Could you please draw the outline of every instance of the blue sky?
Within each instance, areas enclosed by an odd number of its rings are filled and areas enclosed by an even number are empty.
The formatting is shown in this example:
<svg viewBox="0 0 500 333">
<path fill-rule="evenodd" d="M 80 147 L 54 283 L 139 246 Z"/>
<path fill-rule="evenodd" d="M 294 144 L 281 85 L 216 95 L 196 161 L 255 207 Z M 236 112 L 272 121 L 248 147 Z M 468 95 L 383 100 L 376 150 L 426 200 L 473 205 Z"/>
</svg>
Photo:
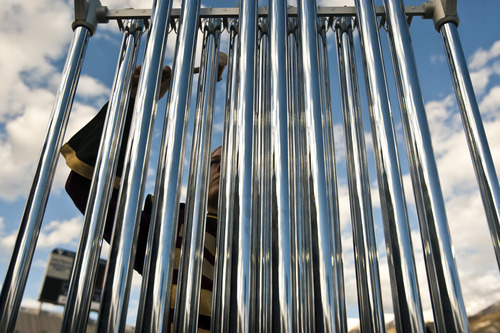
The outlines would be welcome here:
<svg viewBox="0 0 500 333">
<path fill-rule="evenodd" d="M 4 0 L 0 6 L 3 23 L 0 29 L 0 72 L 2 76 L 0 83 L 0 202 L 0 282 L 4 278 L 49 116 L 51 111 L 72 33 L 71 28 L 73 1 L 59 0 L 41 0 L 30 3 L 12 0 Z M 467 311 L 470 315 L 500 299 L 500 277 L 464 135 L 440 35 L 435 31 L 431 21 L 415 17 L 411 26 L 412 39 L 446 206 L 450 230 Z M 500 52 L 500 24 L 497 15 L 500 11 L 499 0 L 460 1 L 458 6 L 460 21 L 459 32 L 470 70 L 495 164 L 500 168 Z M 23 301 L 24 306 L 36 306 L 48 257 L 54 247 L 76 250 L 83 219 L 65 193 L 63 187 L 68 170 L 61 159 L 57 170 Z M 116 22 L 99 27 L 90 41 L 67 132 L 68 138 L 89 120 L 108 99 L 121 39 Z M 350 318 L 357 315 L 354 271 L 341 112 L 333 33 L 329 30 L 329 47 L 336 148 L 342 223 L 347 304 Z M 420 239 L 407 164 L 404 142 L 387 41 L 383 32 L 382 40 L 392 104 L 402 166 L 423 306 L 427 318 L 431 313 Z M 382 227 L 379 222 L 376 229 L 386 311 L 391 312 L 390 288 Z M 152 1 L 129 1 L 111 0 L 101 2 L 111 8 L 150 8 Z M 221 143 L 223 105 L 217 103 L 213 146 Z M 380 211 L 375 172 L 370 172 L 375 219 L 380 222 Z M 147 190 L 151 194 L 158 148 L 153 146 Z M 130 305 L 131 319 L 136 308 L 140 277 L 134 276 L 133 293 Z M 204 6 L 236 7 L 237 1 L 202 1 Z M 175 36 L 169 36 L 166 63 L 170 65 Z M 323 1 L 317 3 L 323 6 L 352 5 L 351 1 Z M 369 158 L 372 162 L 370 124 L 365 116 Z M 223 100 L 225 79 L 219 85 L 217 100 Z M 165 108 L 165 98 L 158 107 L 158 121 Z M 222 50 L 227 50 L 227 34 L 223 34 Z M 157 125 L 155 136 L 159 142 L 161 125 Z M 405 5 L 420 5 L 421 1 L 406 1 Z M 362 73 L 362 60 L 358 58 L 358 73 Z M 364 83 L 360 82 L 360 90 L 364 99 Z M 174 1 L 174 7 L 180 6 L 180 1 Z"/>
</svg>

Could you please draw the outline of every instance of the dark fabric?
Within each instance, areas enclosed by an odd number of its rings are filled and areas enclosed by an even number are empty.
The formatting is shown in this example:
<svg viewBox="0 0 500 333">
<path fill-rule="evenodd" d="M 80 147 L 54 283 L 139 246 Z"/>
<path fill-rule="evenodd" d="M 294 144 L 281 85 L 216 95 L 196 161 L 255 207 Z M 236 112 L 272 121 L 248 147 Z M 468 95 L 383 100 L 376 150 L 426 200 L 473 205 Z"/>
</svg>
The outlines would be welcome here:
<svg viewBox="0 0 500 333">
<path fill-rule="evenodd" d="M 145 253 L 150 225 L 153 197 L 148 194 L 141 216 L 134 269 L 141 274 L 143 270 Z M 91 186 L 91 181 L 75 172 L 71 171 L 65 186 L 67 192 L 76 206 L 84 215 Z M 109 243 L 111 242 L 114 220 L 118 197 L 118 189 L 113 189 L 104 228 L 104 239 Z M 177 251 L 180 251 L 182 240 L 185 211 L 185 205 L 181 204 L 179 212 L 178 229 L 176 244 Z M 217 225 L 217 217 L 208 215 L 206 221 L 206 235 L 210 235 L 215 237 Z M 205 244 L 204 253 L 204 261 L 213 266 L 215 263 L 215 248 L 212 248 Z M 213 288 L 213 276 L 208 276 L 202 273 L 201 289 L 211 293 Z M 198 329 L 210 330 L 210 316 L 199 312 L 198 323 Z M 206 304 L 204 310 L 205 312 L 210 310 L 211 296 L 204 296 L 200 295 L 202 303 Z M 176 286 L 178 277 L 178 266 L 175 265 L 173 275 L 173 285 Z M 171 313 L 170 322 L 173 318 L 173 307 Z"/>
<path fill-rule="evenodd" d="M 106 103 L 91 121 L 78 131 L 67 143 L 76 153 L 76 157 L 82 162 L 92 167 L 95 166 L 101 138 L 108 107 L 108 103 Z M 116 177 L 121 177 L 122 173 L 128 137 L 129 134 L 134 104 L 134 99 L 130 99 L 128 110 L 126 116 L 125 126 L 124 128 L 122 142 L 120 150 L 116 174 Z"/>
<path fill-rule="evenodd" d="M 65 188 L 71 199 L 83 215 L 85 211 L 90 190 L 91 181 L 75 172 L 71 171 L 66 183 Z M 150 220 L 151 212 L 151 206 L 148 202 L 151 198 L 146 199 L 145 209 L 142 211 L 141 218 L 134 269 L 139 273 L 142 274 Z M 113 229 L 113 225 L 117 202 L 118 196 L 118 190 L 113 189 L 113 191 L 109 206 L 104 228 L 104 238 L 109 244 L 111 241 Z"/>
<path fill-rule="evenodd" d="M 72 169 L 66 183 L 65 189 L 81 213 L 85 213 L 91 185 L 92 171 L 95 165 L 107 111 L 108 104 L 105 104 L 95 117 L 71 138 L 66 145 L 70 147 L 62 152 L 68 165 Z M 145 253 L 148 237 L 152 207 L 152 196 L 148 195 L 141 216 L 134 269 L 142 275 Z M 205 296 L 200 294 L 200 309 L 198 329 L 210 330 L 210 317 L 211 297 L 213 285 L 213 276 L 202 274 L 201 288 L 205 291 Z M 109 205 L 104 227 L 104 239 L 110 244 L 113 231 L 113 226 L 118 199 L 118 181 L 115 185 Z M 134 103 L 132 99 L 129 104 L 117 168 L 116 177 L 122 177 L 123 165 L 132 116 Z M 178 233 L 176 243 L 176 257 L 180 252 L 182 241 L 182 233 L 184 221 L 185 205 L 181 204 L 179 213 L 178 226 Z M 208 215 L 206 221 L 206 234 L 215 238 L 217 231 L 217 217 Z M 204 254 L 204 261 L 213 266 L 215 262 L 215 249 L 205 243 Z M 175 266 L 173 280 L 176 287 L 178 265 Z M 201 313 L 202 308 L 205 313 Z"/>
</svg>

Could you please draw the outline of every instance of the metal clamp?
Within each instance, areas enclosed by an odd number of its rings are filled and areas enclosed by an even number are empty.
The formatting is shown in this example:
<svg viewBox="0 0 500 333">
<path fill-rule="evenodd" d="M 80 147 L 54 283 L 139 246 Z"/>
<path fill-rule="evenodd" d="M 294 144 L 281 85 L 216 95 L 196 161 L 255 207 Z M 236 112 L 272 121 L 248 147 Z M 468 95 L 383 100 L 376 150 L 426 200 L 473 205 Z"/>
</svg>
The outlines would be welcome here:
<svg viewBox="0 0 500 333">
<path fill-rule="evenodd" d="M 444 23 L 454 23 L 457 27 L 459 24 L 459 20 L 457 10 L 457 0 L 431 0 L 422 4 L 425 11 L 424 18 L 432 18 L 434 22 L 435 28 L 438 32 Z"/>
<path fill-rule="evenodd" d="M 75 17 L 74 21 L 72 25 L 73 30 L 80 26 L 84 26 L 90 31 L 92 36 L 95 32 L 97 27 L 98 22 L 97 11 L 98 8 L 102 7 L 99 0 L 74 0 L 75 10 Z M 103 14 L 106 15 L 106 13 Z"/>
</svg>

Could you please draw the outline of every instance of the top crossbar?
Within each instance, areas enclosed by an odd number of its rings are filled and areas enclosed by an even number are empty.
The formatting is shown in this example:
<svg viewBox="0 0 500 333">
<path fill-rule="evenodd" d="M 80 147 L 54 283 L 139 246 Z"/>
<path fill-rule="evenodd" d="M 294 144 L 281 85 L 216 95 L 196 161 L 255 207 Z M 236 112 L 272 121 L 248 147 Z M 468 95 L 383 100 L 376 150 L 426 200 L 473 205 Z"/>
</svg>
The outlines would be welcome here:
<svg viewBox="0 0 500 333">
<path fill-rule="evenodd" d="M 102 6 L 97 9 L 97 17 L 100 23 L 105 23 L 111 20 L 130 19 L 134 18 L 141 19 L 148 19 L 151 15 L 152 9 L 110 9 L 106 6 Z M 200 18 L 237 18 L 239 15 L 239 8 L 235 7 L 223 8 L 218 8 L 210 7 L 210 8 L 200 8 Z M 356 10 L 354 6 L 341 6 L 337 7 L 318 7 L 317 14 L 320 17 L 348 17 L 356 15 Z M 432 11 L 427 7 L 422 5 L 418 6 L 412 5 L 410 6 L 405 6 L 405 12 L 408 17 L 421 16 L 425 18 L 432 18 Z M 295 17 L 299 14 L 297 7 L 288 7 L 288 16 Z M 263 17 L 268 16 L 268 7 L 262 7 L 258 9 L 258 16 Z M 385 17 L 385 10 L 383 6 L 376 6 L 376 12 L 377 16 Z M 171 18 L 179 18 L 181 9 L 172 9 Z"/>
</svg>

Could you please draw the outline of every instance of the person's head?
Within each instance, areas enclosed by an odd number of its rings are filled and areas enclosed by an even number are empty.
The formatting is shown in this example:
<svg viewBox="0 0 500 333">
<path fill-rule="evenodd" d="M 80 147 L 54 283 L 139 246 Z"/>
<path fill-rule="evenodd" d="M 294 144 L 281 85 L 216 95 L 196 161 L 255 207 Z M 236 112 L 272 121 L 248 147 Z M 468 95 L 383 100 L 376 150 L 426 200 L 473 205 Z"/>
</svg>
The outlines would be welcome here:
<svg viewBox="0 0 500 333">
<path fill-rule="evenodd" d="M 161 80 L 161 84 L 160 88 L 159 99 L 161 99 L 165 94 L 169 88 L 170 87 L 171 77 L 171 68 L 168 66 L 164 66 L 162 69 Z M 132 80 L 131 96 L 135 98 L 137 91 L 142 65 L 137 65 L 139 66 L 136 66 L 134 74 Z"/>
<path fill-rule="evenodd" d="M 219 186 L 221 155 L 222 150 L 220 146 L 212 152 L 211 157 L 209 176 L 208 194 L 207 211 L 208 213 L 217 214 L 218 204 Z"/>
</svg>

